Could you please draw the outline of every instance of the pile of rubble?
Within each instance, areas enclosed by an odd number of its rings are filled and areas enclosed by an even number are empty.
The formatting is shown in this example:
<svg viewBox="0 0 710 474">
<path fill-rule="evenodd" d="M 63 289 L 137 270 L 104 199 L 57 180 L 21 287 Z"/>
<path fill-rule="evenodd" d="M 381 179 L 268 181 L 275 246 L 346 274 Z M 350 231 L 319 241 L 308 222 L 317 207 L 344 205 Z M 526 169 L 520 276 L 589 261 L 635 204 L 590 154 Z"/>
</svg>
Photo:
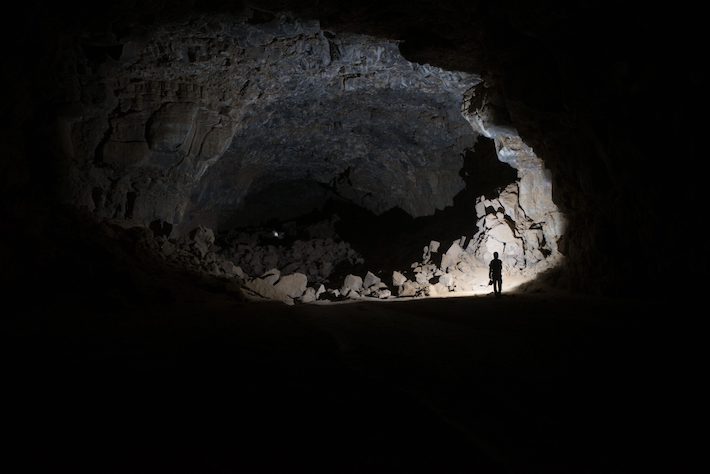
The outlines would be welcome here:
<svg viewBox="0 0 710 474">
<path fill-rule="evenodd" d="M 511 184 L 499 193 L 498 198 L 489 200 L 482 196 L 475 200 L 478 230 L 470 239 L 465 236 L 452 242 L 444 253 L 440 242 L 433 240 L 423 248 L 421 261 L 412 263 L 409 269 L 393 272 L 388 281 L 368 270 L 364 276 L 348 274 L 341 285 L 332 285 L 331 276 L 337 265 L 352 266 L 363 263 L 362 257 L 346 242 L 340 241 L 333 228 L 333 221 L 325 221 L 306 228 L 291 229 L 287 232 L 261 229 L 226 235 L 217 246 L 213 230 L 200 226 L 179 239 L 170 239 L 165 236 L 156 237 L 157 250 L 167 259 L 183 267 L 216 276 L 237 279 L 246 295 L 258 299 L 278 300 L 289 304 L 314 302 L 320 300 L 336 300 L 369 298 L 378 299 L 484 293 L 488 292 L 488 263 L 496 251 L 503 262 L 504 274 L 510 277 L 527 278 L 557 263 L 561 257 L 549 229 L 559 226 L 549 214 L 545 222 L 535 222 L 520 208 L 517 184 Z"/>
</svg>

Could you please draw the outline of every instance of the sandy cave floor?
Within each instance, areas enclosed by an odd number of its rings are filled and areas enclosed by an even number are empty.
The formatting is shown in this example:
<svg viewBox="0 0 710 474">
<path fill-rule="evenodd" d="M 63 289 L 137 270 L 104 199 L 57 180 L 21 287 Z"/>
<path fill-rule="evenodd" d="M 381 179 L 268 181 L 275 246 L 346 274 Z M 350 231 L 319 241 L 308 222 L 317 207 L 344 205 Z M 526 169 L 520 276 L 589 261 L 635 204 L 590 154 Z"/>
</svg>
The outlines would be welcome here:
<svg viewBox="0 0 710 474">
<path fill-rule="evenodd" d="M 671 365 L 692 356 L 669 330 L 663 334 L 664 344 L 659 348 L 658 302 L 595 299 L 552 293 L 509 293 L 498 299 L 491 296 L 343 304 L 286 306 L 280 303 L 247 303 L 208 287 L 181 290 L 111 306 L 69 296 L 37 305 L 35 324 L 13 327 L 9 378 L 12 391 L 10 426 L 15 452 L 28 472 L 39 466 L 94 472 L 638 472 L 662 460 L 656 446 L 687 448 L 673 429 L 689 408 L 672 394 L 686 383 L 693 364 Z"/>
</svg>

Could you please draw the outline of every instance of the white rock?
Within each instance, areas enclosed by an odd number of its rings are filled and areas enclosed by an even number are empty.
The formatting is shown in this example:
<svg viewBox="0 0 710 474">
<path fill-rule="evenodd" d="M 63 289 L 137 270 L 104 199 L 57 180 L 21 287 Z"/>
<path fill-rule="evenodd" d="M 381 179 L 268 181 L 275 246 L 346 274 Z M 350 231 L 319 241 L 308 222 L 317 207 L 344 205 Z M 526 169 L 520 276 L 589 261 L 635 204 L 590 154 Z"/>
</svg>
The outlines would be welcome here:
<svg viewBox="0 0 710 474">
<path fill-rule="evenodd" d="M 448 287 L 440 282 L 433 285 L 429 285 L 429 295 L 432 296 L 440 296 L 448 294 L 450 292 Z"/>
<path fill-rule="evenodd" d="M 307 283 L 307 276 L 301 273 L 294 273 L 289 275 L 283 276 L 281 278 L 275 286 L 276 288 L 292 298 L 300 297 L 306 291 Z"/>
<path fill-rule="evenodd" d="M 363 282 L 361 277 L 350 274 L 345 277 L 344 283 L 340 290 L 343 295 L 348 296 L 352 292 L 360 292 L 362 289 L 362 284 Z"/>
<path fill-rule="evenodd" d="M 380 283 L 381 279 L 375 275 L 368 271 L 364 279 L 363 283 L 363 287 L 365 288 L 369 288 Z"/>
<path fill-rule="evenodd" d="M 381 299 L 383 299 L 391 297 L 391 291 L 388 289 L 381 289 L 376 292 L 376 296 Z"/>
<path fill-rule="evenodd" d="M 507 243 L 516 240 L 512 230 L 509 225 L 506 223 L 497 226 L 489 230 L 488 235 L 493 238 L 501 242 Z"/>
<path fill-rule="evenodd" d="M 501 224 L 500 220 L 493 214 L 488 214 L 485 218 L 485 228 L 489 229 L 497 226 Z"/>
<path fill-rule="evenodd" d="M 263 279 L 260 278 L 256 278 L 252 280 L 245 282 L 243 286 L 260 296 L 267 299 L 282 301 L 288 304 L 293 304 L 292 299 L 282 291 Z"/>
<path fill-rule="evenodd" d="M 318 299 L 320 296 L 321 295 L 326 292 L 325 286 L 321 284 L 315 294 L 316 299 Z"/>
<path fill-rule="evenodd" d="M 416 274 L 416 282 L 423 285 L 428 284 L 430 279 L 427 274 L 426 274 L 422 272 Z"/>
<path fill-rule="evenodd" d="M 485 214 L 485 206 L 481 198 L 478 198 L 475 205 L 476 217 L 481 218 L 486 215 Z"/>
<path fill-rule="evenodd" d="M 272 285 L 277 284 L 275 283 L 279 280 L 281 273 L 279 272 L 281 271 L 276 268 L 271 268 L 273 269 L 269 270 L 263 274 L 262 274 L 260 278 L 266 282 Z"/>
<path fill-rule="evenodd" d="M 392 280 L 393 286 L 400 286 L 404 284 L 407 280 L 407 278 L 401 273 L 397 271 L 394 271 L 392 275 Z"/>
<path fill-rule="evenodd" d="M 521 215 L 519 215 L 519 210 L 517 189 L 517 184 L 513 183 L 505 188 L 505 190 L 499 195 L 499 200 L 504 209 L 506 214 L 512 218 L 513 220 L 517 222 L 519 218 L 524 217 Z"/>
<path fill-rule="evenodd" d="M 492 238 L 487 238 L 485 241 L 485 247 L 489 253 L 484 255 L 484 259 L 488 260 L 492 259 L 493 252 L 498 252 L 501 256 L 504 249 L 504 243 L 496 239 Z"/>
<path fill-rule="evenodd" d="M 402 297 L 415 296 L 420 289 L 420 286 L 416 283 L 409 281 L 405 281 L 403 285 L 399 289 L 398 295 Z"/>
<path fill-rule="evenodd" d="M 308 287 L 300 298 L 303 303 L 309 303 L 313 302 L 317 299 L 316 294 L 316 290 L 310 287 Z"/>
<path fill-rule="evenodd" d="M 429 245 L 430 252 L 433 253 L 437 253 L 439 250 L 440 242 L 432 240 Z"/>
<path fill-rule="evenodd" d="M 442 270 L 445 271 L 450 267 L 454 266 L 460 259 L 461 253 L 464 251 L 456 240 L 447 251 L 442 258 L 441 267 Z"/>
<path fill-rule="evenodd" d="M 452 274 L 445 274 L 441 276 L 440 275 L 439 282 L 448 288 L 450 288 L 454 283 L 454 278 Z"/>
</svg>

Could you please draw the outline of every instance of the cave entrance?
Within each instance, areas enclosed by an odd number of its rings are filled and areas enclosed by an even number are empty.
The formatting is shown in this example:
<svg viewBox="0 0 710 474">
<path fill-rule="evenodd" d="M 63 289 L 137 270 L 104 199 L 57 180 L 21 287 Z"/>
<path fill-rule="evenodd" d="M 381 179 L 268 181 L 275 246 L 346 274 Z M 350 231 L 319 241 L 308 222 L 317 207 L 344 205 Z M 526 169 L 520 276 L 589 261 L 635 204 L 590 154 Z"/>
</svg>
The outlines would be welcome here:
<svg viewBox="0 0 710 474">
<path fill-rule="evenodd" d="M 168 222 L 172 233 L 155 237 L 164 256 L 214 274 L 240 278 L 252 293 L 286 301 L 311 301 L 328 292 L 335 297 L 435 296 L 487 292 L 487 263 L 498 251 L 509 274 L 523 280 L 549 267 L 560 257 L 557 245 L 565 221 L 552 201 L 550 180 L 540 159 L 502 119 L 501 107 L 478 75 L 410 62 L 402 56 L 399 42 L 357 34 L 323 31 L 317 21 L 304 21 L 285 13 L 263 18 L 207 18 L 188 24 L 164 24 L 147 37 L 122 49 L 123 68 L 112 69 L 114 88 L 107 120 L 80 120 L 77 131 L 92 158 L 77 194 L 96 215 L 135 225 Z M 209 31 L 220 31 L 219 38 L 210 38 Z"/>
</svg>

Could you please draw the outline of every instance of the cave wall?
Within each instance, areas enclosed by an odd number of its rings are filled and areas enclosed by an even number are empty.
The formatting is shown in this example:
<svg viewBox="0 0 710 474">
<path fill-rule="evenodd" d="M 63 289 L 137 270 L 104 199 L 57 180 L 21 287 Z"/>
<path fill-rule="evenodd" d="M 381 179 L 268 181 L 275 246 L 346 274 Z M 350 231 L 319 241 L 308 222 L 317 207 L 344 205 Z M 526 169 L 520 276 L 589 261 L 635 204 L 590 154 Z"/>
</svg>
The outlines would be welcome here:
<svg viewBox="0 0 710 474">
<path fill-rule="evenodd" d="M 259 2 L 260 11 L 292 10 L 305 18 L 318 18 L 322 28 L 402 41 L 399 49 L 407 60 L 481 75 L 496 97 L 492 103 L 548 168 L 553 199 L 569 219 L 561 250 L 567 255 L 564 278 L 557 283 L 585 291 L 640 292 L 673 275 L 683 274 L 692 287 L 707 267 L 707 256 L 670 221 L 699 200 L 704 174 L 697 159 L 702 141 L 699 99 L 704 97 L 698 51 L 701 17 L 679 2 L 672 8 L 646 6 L 642 9 L 583 2 L 508 2 L 359 2 L 357 6 L 291 1 Z M 89 80 L 78 87 L 72 52 L 85 47 L 94 55 L 115 56 L 126 31 L 150 31 L 169 21 L 181 21 L 199 11 L 243 13 L 241 2 L 150 2 L 97 5 L 69 2 L 59 6 L 39 1 L 20 9 L 4 32 L 9 56 L 2 75 L 11 101 L 2 125 L 6 151 L 3 166 L 3 212 L 11 226 L 39 236 L 44 208 L 51 210 L 64 189 L 60 189 L 72 154 L 67 136 L 73 125 L 85 116 L 70 105 L 77 100 L 101 104 L 107 89 L 92 87 Z M 71 140 L 72 147 L 88 150 L 109 137 L 89 136 Z M 217 109 L 208 109 L 226 127 L 231 126 Z M 22 239 L 4 235 L 7 249 Z M 198 92 L 166 91 L 181 101 L 178 95 Z M 107 185 L 121 188 L 125 183 L 108 181 Z M 95 196 L 83 196 L 89 204 Z M 96 128 L 108 129 L 106 121 Z"/>
</svg>

